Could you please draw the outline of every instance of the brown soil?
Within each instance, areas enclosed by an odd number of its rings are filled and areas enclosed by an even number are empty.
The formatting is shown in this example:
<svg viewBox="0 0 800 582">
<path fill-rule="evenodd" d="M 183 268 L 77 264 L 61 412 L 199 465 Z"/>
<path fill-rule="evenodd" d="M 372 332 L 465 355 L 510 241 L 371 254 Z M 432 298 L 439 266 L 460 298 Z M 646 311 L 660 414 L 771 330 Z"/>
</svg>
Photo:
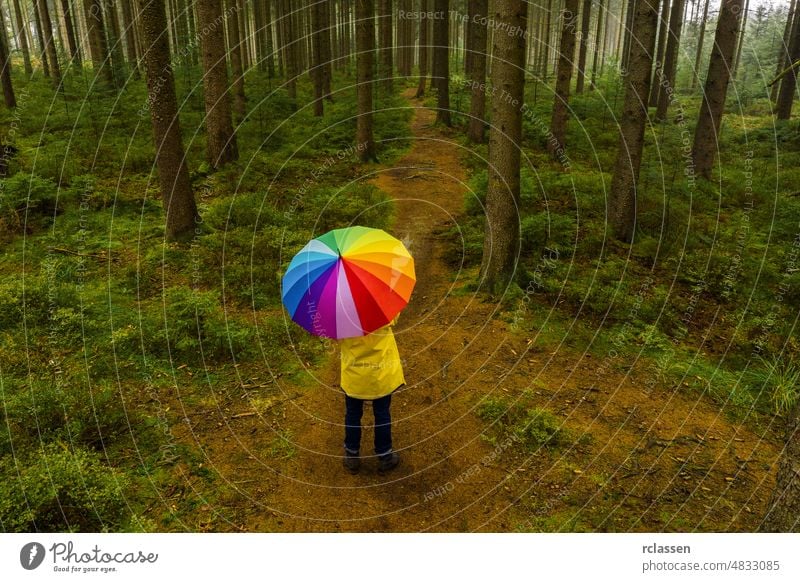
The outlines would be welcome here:
<svg viewBox="0 0 800 582">
<path fill-rule="evenodd" d="M 772 434 L 758 435 L 751 426 L 730 421 L 713 403 L 694 392 L 657 387 L 649 396 L 641 389 L 650 373 L 645 363 L 635 363 L 626 374 L 591 357 L 562 347 L 543 349 L 535 332 L 516 332 L 497 317 L 497 306 L 461 289 L 466 278 L 443 261 L 446 245 L 436 233 L 457 223 L 466 187 L 461 147 L 434 123 L 435 114 L 407 95 L 415 109 L 412 128 L 415 139 L 409 152 L 397 163 L 379 172 L 374 183 L 397 200 L 394 235 L 407 241 L 416 262 L 418 285 L 395 331 L 409 386 L 393 397 L 394 442 L 403 462 L 392 474 L 378 475 L 376 458 L 366 457 L 360 475 L 347 474 L 341 463 L 344 403 L 338 385 L 339 361 L 334 353 L 309 388 L 282 382 L 254 416 L 246 398 L 224 401 L 174 428 L 174 432 L 203 451 L 206 464 L 228 488 L 218 502 L 235 515 L 235 524 L 213 516 L 214 508 L 206 506 L 207 518 L 199 518 L 198 529 L 261 531 L 558 531 L 590 529 L 600 531 L 717 530 L 752 531 L 757 527 L 774 482 L 770 469 L 778 454 L 777 440 Z M 504 437 L 476 415 L 477 406 L 487 397 L 517 400 L 524 395 L 526 404 L 551 410 L 575 436 L 574 443 L 550 450 L 528 451 L 517 445 L 503 447 Z M 361 451 L 371 451 L 372 429 L 365 428 Z M 366 406 L 364 421 L 371 423 L 371 410 Z M 497 436 L 498 450 L 487 437 Z"/>
</svg>

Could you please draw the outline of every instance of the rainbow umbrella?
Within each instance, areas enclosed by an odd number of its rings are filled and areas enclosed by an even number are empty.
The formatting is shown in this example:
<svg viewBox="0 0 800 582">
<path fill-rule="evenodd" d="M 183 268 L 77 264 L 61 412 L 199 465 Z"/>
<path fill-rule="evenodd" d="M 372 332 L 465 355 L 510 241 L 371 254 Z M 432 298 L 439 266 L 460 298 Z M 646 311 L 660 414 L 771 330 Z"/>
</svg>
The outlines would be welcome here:
<svg viewBox="0 0 800 582">
<path fill-rule="evenodd" d="M 292 260 L 282 280 L 282 299 L 293 321 L 314 335 L 339 339 L 366 335 L 386 325 L 407 305 L 416 281 L 413 259 L 402 242 L 379 229 L 356 226 L 331 231 L 309 242 Z"/>
</svg>

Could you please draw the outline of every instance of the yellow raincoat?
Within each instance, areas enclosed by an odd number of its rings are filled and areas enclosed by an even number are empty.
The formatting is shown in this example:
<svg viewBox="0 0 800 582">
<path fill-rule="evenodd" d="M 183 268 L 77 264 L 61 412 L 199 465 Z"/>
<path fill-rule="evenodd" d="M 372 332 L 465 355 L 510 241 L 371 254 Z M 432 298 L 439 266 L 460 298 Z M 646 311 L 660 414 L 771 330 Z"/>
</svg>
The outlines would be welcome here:
<svg viewBox="0 0 800 582">
<path fill-rule="evenodd" d="M 404 383 L 403 368 L 391 326 L 396 323 L 397 317 L 389 324 L 365 336 L 340 340 L 341 356 L 341 387 L 350 397 L 367 400 L 372 400 L 386 396 Z"/>
</svg>

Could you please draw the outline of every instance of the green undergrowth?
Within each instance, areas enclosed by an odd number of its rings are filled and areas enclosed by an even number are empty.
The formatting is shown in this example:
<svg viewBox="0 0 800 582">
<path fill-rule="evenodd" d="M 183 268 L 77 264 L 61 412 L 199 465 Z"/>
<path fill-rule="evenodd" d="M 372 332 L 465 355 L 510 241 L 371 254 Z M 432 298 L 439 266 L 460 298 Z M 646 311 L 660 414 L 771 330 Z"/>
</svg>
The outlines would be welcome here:
<svg viewBox="0 0 800 582">
<path fill-rule="evenodd" d="M 619 137 L 616 121 L 623 102 L 619 77 L 608 73 L 599 81 L 597 90 L 571 96 L 566 156 L 555 161 L 544 152 L 552 104 L 541 84 L 529 79 L 526 86 L 519 226 L 521 253 L 514 280 L 499 299 L 511 330 L 537 339 L 541 346 L 561 346 L 590 351 L 607 368 L 625 371 L 625 362 L 638 355 L 648 382 L 663 389 L 691 389 L 710 397 L 736 418 L 785 413 L 798 396 L 789 386 L 800 361 L 793 306 L 800 297 L 797 245 L 800 198 L 797 191 L 800 144 L 797 121 L 774 123 L 766 105 L 757 99 L 741 100 L 723 128 L 720 160 L 711 182 L 692 176 L 685 148 L 691 141 L 700 103 L 699 95 L 681 92 L 670 110 L 669 122 L 648 126 L 638 192 L 636 241 L 630 245 L 615 241 L 607 225 L 608 202 Z M 471 173 L 459 226 L 445 233 L 450 261 L 477 276 L 484 246 L 485 202 L 488 180 L 485 164 L 486 145 L 478 145 L 463 157 Z M 464 126 L 467 115 L 455 115 L 456 125 Z M 461 99 L 460 111 L 468 112 L 469 99 Z"/>
<path fill-rule="evenodd" d="M 233 494 L 203 462 L 204 454 L 174 429 L 193 406 L 219 410 L 220 400 L 244 401 L 243 374 L 258 378 L 264 397 L 276 389 L 276 378 L 302 389 L 309 384 L 309 371 L 329 355 L 327 346 L 289 321 L 280 300 L 280 279 L 291 258 L 308 240 L 330 229 L 356 224 L 390 229 L 393 210 L 391 199 L 368 182 L 372 164 L 360 164 L 355 146 L 356 105 L 353 78 L 336 75 L 333 101 L 326 102 L 324 118 L 313 117 L 310 82 L 303 78 L 294 104 L 277 81 L 253 71 L 247 73 L 248 115 L 236 128 L 240 159 L 213 174 L 205 161 L 204 118 L 200 69 L 179 65 L 175 72 L 186 158 L 201 217 L 190 241 L 165 242 L 163 207 L 159 192 L 144 81 L 130 81 L 117 96 L 90 87 L 88 71 L 72 70 L 65 75 L 65 91 L 55 96 L 47 80 L 14 78 L 20 105 L 16 112 L 0 111 L 0 124 L 13 124 L 16 155 L 11 159 L 0 197 L 0 396 L 4 404 L 0 440 L 0 531 L 173 531 L 204 529 L 235 530 L 235 508 L 221 508 L 199 527 L 197 511 Z M 411 113 L 397 87 L 397 95 L 376 91 L 375 134 L 380 162 L 389 164 L 407 149 Z M 293 456 L 287 435 L 274 441 L 268 455 L 281 460 Z"/>
</svg>

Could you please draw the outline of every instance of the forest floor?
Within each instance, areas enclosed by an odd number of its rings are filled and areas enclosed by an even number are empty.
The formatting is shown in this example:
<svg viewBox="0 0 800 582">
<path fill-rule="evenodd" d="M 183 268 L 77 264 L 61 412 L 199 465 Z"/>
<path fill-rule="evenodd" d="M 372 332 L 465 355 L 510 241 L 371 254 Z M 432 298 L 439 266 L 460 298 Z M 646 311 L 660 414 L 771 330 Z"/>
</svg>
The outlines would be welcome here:
<svg viewBox="0 0 800 582">
<path fill-rule="evenodd" d="M 773 470 L 780 448 L 779 435 L 727 417 L 711 400 L 693 391 L 656 384 L 650 395 L 642 388 L 652 373 L 645 361 L 628 362 L 627 372 L 601 363 L 596 356 L 561 346 L 544 346 L 535 333 L 518 330 L 498 316 L 498 305 L 467 290 L 465 273 L 454 273 L 442 232 L 458 224 L 467 178 L 460 145 L 444 129 L 434 124 L 436 114 L 405 93 L 415 111 L 412 123 L 413 142 L 407 154 L 391 167 L 376 166 L 374 183 L 396 200 L 394 235 L 406 241 L 416 261 L 417 287 L 395 330 L 408 386 L 393 397 L 394 443 L 402 458 L 400 466 L 389 475 L 379 476 L 375 457 L 365 457 L 360 474 L 351 476 L 341 465 L 344 403 L 338 384 L 339 361 L 333 353 L 321 368 L 307 370 L 314 378 L 303 385 L 280 381 L 267 388 L 256 407 L 246 398 L 210 403 L 173 428 L 174 435 L 203 451 L 205 465 L 226 488 L 214 504 L 198 507 L 197 529 L 255 531 L 752 531 L 757 528 L 774 484 Z M 549 410 L 572 437 L 558 446 L 526 447 L 477 414 L 486 397 Z M 361 453 L 371 453 L 372 430 L 365 428 Z M 364 423 L 371 423 L 371 410 L 366 406 Z M 223 505 L 227 518 L 216 514 Z M 260 374 L 255 366 L 246 374 Z"/>
</svg>

